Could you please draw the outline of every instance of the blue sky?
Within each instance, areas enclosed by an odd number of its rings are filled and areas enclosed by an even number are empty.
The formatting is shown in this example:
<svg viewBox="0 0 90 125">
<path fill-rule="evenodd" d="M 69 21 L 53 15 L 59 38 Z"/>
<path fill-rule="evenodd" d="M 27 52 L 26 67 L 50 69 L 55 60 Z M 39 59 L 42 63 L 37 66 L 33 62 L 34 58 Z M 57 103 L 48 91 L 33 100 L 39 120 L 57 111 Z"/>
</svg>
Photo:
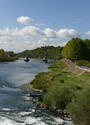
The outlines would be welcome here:
<svg viewBox="0 0 90 125">
<path fill-rule="evenodd" d="M 6 50 L 10 50 L 11 49 L 17 52 L 26 49 L 32 49 L 45 44 L 46 45 L 56 45 L 54 46 L 60 45 L 64 45 L 67 41 L 73 37 L 77 37 L 79 36 L 82 38 L 90 38 L 90 0 L 0 0 L 0 37 L 1 35 L 0 42 L 0 46 Z M 33 24 L 29 21 L 33 20 Z M 26 21 L 26 23 L 21 21 L 23 20 Z M 27 25 L 27 19 L 29 22 Z M 21 18 L 19 17 L 23 17 L 23 19 Z M 28 17 L 28 19 L 27 18 L 24 17 Z M 19 19 L 19 21 L 16 20 Z M 12 35 L 9 34 L 11 33 Z"/>
</svg>

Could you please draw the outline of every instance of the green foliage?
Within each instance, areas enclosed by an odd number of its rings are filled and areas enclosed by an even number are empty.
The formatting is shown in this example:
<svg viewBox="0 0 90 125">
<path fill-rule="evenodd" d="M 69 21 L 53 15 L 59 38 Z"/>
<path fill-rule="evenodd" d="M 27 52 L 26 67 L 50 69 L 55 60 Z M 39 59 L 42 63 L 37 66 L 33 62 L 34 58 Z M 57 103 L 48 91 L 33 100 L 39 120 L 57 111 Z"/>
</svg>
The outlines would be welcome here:
<svg viewBox="0 0 90 125">
<path fill-rule="evenodd" d="M 57 109 L 62 109 L 62 110 L 66 108 L 67 105 L 71 102 L 72 98 L 74 95 L 74 90 L 75 88 L 71 86 L 67 85 L 69 86 L 65 85 L 61 85 L 63 86 L 56 87 L 52 87 L 49 89 L 47 94 L 45 95 L 44 100 L 44 104 L 48 106 L 49 107 Z"/>
<path fill-rule="evenodd" d="M 90 67 L 90 62 L 86 60 L 80 60 L 75 63 L 79 66 L 85 66 Z"/>
<path fill-rule="evenodd" d="M 83 40 L 83 41 L 86 48 L 86 59 L 89 59 L 90 61 L 90 40 L 88 39 L 87 39 Z"/>
<path fill-rule="evenodd" d="M 73 120 L 74 121 L 76 125 L 89 125 L 90 123 L 90 87 L 89 85 L 87 89 L 86 87 L 83 91 L 79 91 L 76 96 L 77 97 L 74 97 L 72 102 L 68 105 L 67 109 L 71 115 Z"/>
<path fill-rule="evenodd" d="M 37 75 L 36 75 L 35 79 L 31 82 L 30 83 L 32 86 L 34 88 L 43 90 L 44 92 L 48 91 L 46 90 L 53 85 L 56 86 L 57 84 L 57 82 L 56 84 L 54 79 L 62 74 L 58 73 L 61 71 L 62 71 L 62 66 L 59 64 L 62 63 L 57 61 L 51 66 L 52 72 L 44 72 L 40 73 Z M 58 72 L 56 72 L 57 70 Z"/>
<path fill-rule="evenodd" d="M 90 48 L 90 39 L 87 39 L 83 40 L 83 41 L 87 48 Z"/>
<path fill-rule="evenodd" d="M 37 75 L 36 75 L 35 79 L 29 84 L 32 84 L 33 88 L 40 89 L 44 91 L 46 91 L 49 86 L 50 82 L 50 75 L 47 73 L 43 73 L 45 72 L 41 73 L 40 73 Z"/>
<path fill-rule="evenodd" d="M 8 58 L 7 52 L 6 54 L 5 52 L 2 48 L 0 51 L 0 61 L 3 61 Z"/>
<path fill-rule="evenodd" d="M 63 57 L 67 58 L 68 59 L 74 60 L 83 59 L 85 58 L 85 53 L 86 49 L 84 43 L 82 42 L 84 41 L 79 38 L 73 38 L 73 39 L 69 41 L 63 49 L 62 53 Z"/>
<path fill-rule="evenodd" d="M 61 79 L 60 82 L 63 83 L 64 83 L 64 80 Z"/>
<path fill-rule="evenodd" d="M 15 61 L 13 60 L 19 59 L 17 57 L 12 55 L 11 57 L 9 54 L 13 54 L 13 52 L 6 52 L 2 49 L 0 49 L 0 62 L 11 61 Z"/>
<path fill-rule="evenodd" d="M 46 47 L 37 48 L 33 50 L 25 50 L 24 52 L 18 53 L 18 56 L 25 57 L 27 55 L 31 57 L 32 58 L 42 58 L 43 56 L 47 56 L 47 57 L 52 59 L 53 58 L 57 59 L 61 58 L 61 55 L 62 47 L 58 47 L 48 46 L 44 46 Z"/>
<path fill-rule="evenodd" d="M 43 102 L 43 96 L 39 96 L 38 99 L 39 102 Z"/>
<path fill-rule="evenodd" d="M 54 111 L 58 111 L 62 109 L 68 113 L 69 113 L 76 125 L 89 125 L 90 121 L 90 73 L 83 73 L 83 75 L 81 70 L 74 68 L 77 66 L 72 63 L 67 62 L 67 65 L 66 62 L 63 58 L 62 60 L 55 61 L 51 67 L 51 70 L 53 71 L 46 73 L 38 73 L 40 74 L 36 76 L 35 80 L 33 80 L 32 85 L 35 88 L 41 89 L 43 90 L 45 94 L 43 97 L 40 97 L 37 99 L 50 109 Z M 69 64 L 71 65 L 68 65 Z"/>
</svg>

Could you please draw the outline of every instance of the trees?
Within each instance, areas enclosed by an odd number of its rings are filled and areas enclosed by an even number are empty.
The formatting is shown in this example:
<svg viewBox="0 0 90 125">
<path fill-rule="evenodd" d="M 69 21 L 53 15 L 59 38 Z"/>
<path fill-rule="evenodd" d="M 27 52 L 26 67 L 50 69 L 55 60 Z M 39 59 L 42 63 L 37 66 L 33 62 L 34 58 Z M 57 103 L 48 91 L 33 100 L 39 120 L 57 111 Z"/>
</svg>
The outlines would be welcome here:
<svg viewBox="0 0 90 125">
<path fill-rule="evenodd" d="M 31 57 L 32 58 L 43 58 L 41 57 L 46 56 L 50 59 L 56 58 L 55 59 L 62 57 L 61 56 L 61 52 L 63 48 L 64 47 L 57 46 L 59 47 L 49 46 L 46 46 L 38 48 L 31 50 L 26 50 L 20 53 L 18 53 L 18 56 L 22 56 L 20 57 L 27 55 Z"/>
<path fill-rule="evenodd" d="M 8 54 L 2 49 L 0 49 L 0 61 L 4 61 L 7 60 L 8 56 Z"/>
<path fill-rule="evenodd" d="M 86 48 L 86 59 L 90 59 L 90 40 L 88 39 L 87 39 L 83 40 L 83 41 Z"/>
<path fill-rule="evenodd" d="M 14 54 L 13 52 L 6 52 L 2 49 L 0 49 L 0 62 L 13 61 L 17 59 L 18 59 Z"/>
<path fill-rule="evenodd" d="M 67 58 L 68 59 L 74 60 L 83 59 L 85 58 L 86 48 L 83 42 L 84 41 L 79 38 L 74 38 L 68 42 L 64 48 L 62 52 L 63 57 Z"/>
</svg>

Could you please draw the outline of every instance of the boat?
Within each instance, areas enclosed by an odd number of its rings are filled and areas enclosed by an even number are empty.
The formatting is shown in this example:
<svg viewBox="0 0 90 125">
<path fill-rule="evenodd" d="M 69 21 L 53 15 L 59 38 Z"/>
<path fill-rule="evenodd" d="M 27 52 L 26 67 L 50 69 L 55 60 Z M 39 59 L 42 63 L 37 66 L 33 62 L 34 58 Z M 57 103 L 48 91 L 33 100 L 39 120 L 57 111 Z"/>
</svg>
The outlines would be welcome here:
<svg viewBox="0 0 90 125">
<path fill-rule="evenodd" d="M 47 58 L 45 57 L 44 56 L 42 60 L 45 62 L 48 62 Z"/>
<path fill-rule="evenodd" d="M 24 61 L 28 62 L 30 60 L 28 56 L 26 57 L 25 57 Z"/>
</svg>

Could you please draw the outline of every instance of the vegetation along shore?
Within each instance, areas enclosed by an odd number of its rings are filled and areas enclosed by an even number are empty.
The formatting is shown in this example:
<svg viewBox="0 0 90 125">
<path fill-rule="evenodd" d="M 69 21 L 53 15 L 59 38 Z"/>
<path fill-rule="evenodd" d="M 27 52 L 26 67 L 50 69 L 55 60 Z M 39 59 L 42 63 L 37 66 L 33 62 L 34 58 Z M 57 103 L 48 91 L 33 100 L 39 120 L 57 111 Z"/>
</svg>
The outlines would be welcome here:
<svg viewBox="0 0 90 125">
<path fill-rule="evenodd" d="M 48 108 L 50 110 L 56 112 L 56 114 L 63 113 L 68 114 L 72 119 L 76 125 L 89 125 L 90 123 L 90 73 L 85 71 L 85 70 L 80 69 L 79 66 L 90 66 L 90 61 L 89 63 L 90 57 L 90 55 L 88 54 L 90 51 L 90 40 L 82 40 L 79 38 L 73 38 L 73 39 L 69 41 L 63 49 L 62 52 L 62 59 L 59 59 L 52 64 L 51 65 L 49 68 L 52 70 L 48 72 L 39 73 L 35 78 L 33 81 L 26 85 L 23 86 L 27 88 L 31 86 L 32 86 L 32 88 L 41 90 L 44 93 L 43 96 L 39 96 L 38 98 L 38 102 L 40 102 L 43 106 Z M 84 52 L 83 50 L 84 48 Z"/>
<path fill-rule="evenodd" d="M 0 49 L 0 62 L 5 62 L 14 61 L 18 59 L 18 58 L 13 51 L 9 51 L 7 52 L 2 49 Z"/>
</svg>

